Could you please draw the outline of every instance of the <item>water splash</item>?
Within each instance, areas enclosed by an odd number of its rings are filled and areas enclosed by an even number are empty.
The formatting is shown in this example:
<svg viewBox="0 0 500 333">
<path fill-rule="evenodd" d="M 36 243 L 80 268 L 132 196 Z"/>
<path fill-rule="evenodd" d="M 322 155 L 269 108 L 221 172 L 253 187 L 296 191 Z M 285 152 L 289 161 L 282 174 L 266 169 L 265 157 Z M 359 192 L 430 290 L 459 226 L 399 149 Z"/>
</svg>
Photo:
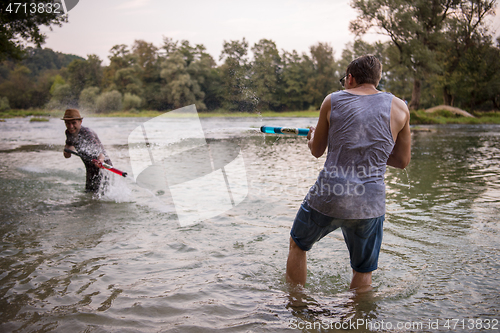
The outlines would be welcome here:
<svg viewBox="0 0 500 333">
<path fill-rule="evenodd" d="M 406 168 L 404 168 L 403 171 L 405 172 L 407 179 L 408 185 L 405 184 L 406 187 L 407 185 L 408 189 L 411 189 L 411 183 L 410 181 L 408 172 Z"/>
<path fill-rule="evenodd" d="M 99 200 L 108 201 L 113 201 L 117 203 L 130 202 L 134 202 L 133 198 L 132 191 L 129 187 L 126 180 L 124 178 L 114 174 L 109 174 L 109 184 L 107 184 L 106 188 L 102 196 L 99 197 Z"/>
<path fill-rule="evenodd" d="M 39 174 L 43 174 L 48 173 L 48 170 L 44 168 L 38 166 L 34 166 L 29 165 L 25 166 L 22 166 L 18 168 L 21 171 L 29 173 Z"/>
</svg>

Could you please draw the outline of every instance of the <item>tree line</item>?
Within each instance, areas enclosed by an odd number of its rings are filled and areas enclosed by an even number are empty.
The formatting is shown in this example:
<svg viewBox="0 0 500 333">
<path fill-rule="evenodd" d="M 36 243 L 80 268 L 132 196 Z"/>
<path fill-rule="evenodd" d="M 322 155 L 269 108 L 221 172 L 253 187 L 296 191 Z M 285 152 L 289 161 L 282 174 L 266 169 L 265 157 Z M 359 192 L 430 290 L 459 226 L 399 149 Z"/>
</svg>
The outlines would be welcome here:
<svg viewBox="0 0 500 333">
<path fill-rule="evenodd" d="M 273 40 L 263 39 L 251 46 L 246 39 L 225 41 L 217 63 L 202 44 L 193 45 L 187 40 L 178 41 L 165 37 L 160 46 L 138 39 L 131 45 L 115 45 L 110 50 L 109 65 L 103 67 L 101 58 L 89 54 L 86 59 L 54 52 L 50 49 L 28 48 L 22 60 L 9 57 L 0 64 L 0 109 L 11 108 L 21 109 L 45 107 L 51 109 L 77 107 L 96 112 L 145 109 L 165 111 L 196 103 L 198 111 L 250 111 L 269 110 L 277 111 L 318 109 L 325 95 L 342 88 L 339 81 L 350 61 L 363 54 L 375 54 L 383 64 L 383 76 L 378 89 L 389 91 L 408 102 L 411 109 L 419 109 L 444 104 L 474 111 L 500 109 L 500 39 L 494 40 L 485 19 L 494 12 L 497 0 L 403 0 L 393 1 L 371 0 L 353 0 L 350 5 L 358 11 L 358 16 L 349 27 L 358 37 L 353 42 L 346 44 L 336 60 L 336 51 L 329 43 L 318 43 L 310 47 L 307 53 L 279 50 Z M 389 42 L 366 43 L 360 37 L 371 29 L 389 36 Z"/>
</svg>

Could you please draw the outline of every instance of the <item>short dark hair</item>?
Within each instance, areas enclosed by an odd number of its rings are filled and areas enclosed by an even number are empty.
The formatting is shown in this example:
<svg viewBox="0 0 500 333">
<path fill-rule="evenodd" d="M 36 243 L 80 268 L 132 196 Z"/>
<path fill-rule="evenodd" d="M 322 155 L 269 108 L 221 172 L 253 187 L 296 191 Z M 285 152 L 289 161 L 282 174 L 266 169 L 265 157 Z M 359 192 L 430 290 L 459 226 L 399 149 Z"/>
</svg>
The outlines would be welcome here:
<svg viewBox="0 0 500 333">
<path fill-rule="evenodd" d="M 365 55 L 356 59 L 349 64 L 346 71 L 346 74 L 351 74 L 355 79 L 357 84 L 361 84 L 368 83 L 373 84 L 377 86 L 381 78 L 382 69 L 382 65 L 376 57 L 372 55 Z"/>
</svg>

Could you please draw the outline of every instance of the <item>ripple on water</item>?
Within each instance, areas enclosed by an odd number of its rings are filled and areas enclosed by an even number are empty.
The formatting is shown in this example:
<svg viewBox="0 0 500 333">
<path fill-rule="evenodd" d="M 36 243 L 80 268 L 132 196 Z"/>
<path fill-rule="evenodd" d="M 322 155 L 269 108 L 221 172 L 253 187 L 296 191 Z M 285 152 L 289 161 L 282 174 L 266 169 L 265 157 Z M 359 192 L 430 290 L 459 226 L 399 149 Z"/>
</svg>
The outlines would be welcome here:
<svg viewBox="0 0 500 333">
<path fill-rule="evenodd" d="M 413 135 L 412 161 L 406 172 L 389 168 L 387 174 L 387 209 L 383 242 L 378 268 L 373 277 L 374 291 L 361 297 L 348 290 L 351 274 L 348 255 L 340 230 L 328 235 L 308 253 L 308 285 L 300 292 L 289 290 L 284 279 L 290 227 L 299 206 L 325 160 L 310 157 L 303 138 L 257 135 L 247 132 L 236 138 L 242 143 L 248 180 L 249 195 L 240 205 L 218 217 L 184 228 L 179 225 L 172 202 L 164 199 L 169 193 L 151 193 L 141 188 L 129 178 L 115 178 L 110 191 L 99 199 L 83 193 L 84 184 L 83 167 L 78 159 L 63 160 L 61 156 L 62 143 L 55 140 L 63 131 L 58 121 L 40 125 L 42 134 L 25 132 L 28 141 L 0 153 L 3 162 L 0 168 L 0 197 L 3 203 L 0 219 L 0 307 L 3 311 L 0 331 L 20 331 L 193 332 L 197 331 L 258 332 L 291 331 L 290 322 L 335 322 L 357 319 L 396 321 L 427 321 L 431 318 L 498 318 L 499 226 L 497 217 L 499 212 L 498 127 L 438 127 L 433 132 Z M 127 134 L 141 123 L 122 119 L 91 121 L 100 130 L 105 129 L 102 138 L 115 164 L 127 168 L 129 164 L 126 146 Z M 210 140 L 218 140 L 220 128 L 244 126 L 233 121 L 219 120 L 211 124 L 219 129 L 210 133 Z M 13 121 L 12 128 L 0 134 L 0 147 L 9 140 L 8 134 L 28 125 Z M 229 141 L 238 136 L 238 131 L 232 130 L 222 138 Z M 297 126 L 306 120 L 281 120 Z"/>
</svg>

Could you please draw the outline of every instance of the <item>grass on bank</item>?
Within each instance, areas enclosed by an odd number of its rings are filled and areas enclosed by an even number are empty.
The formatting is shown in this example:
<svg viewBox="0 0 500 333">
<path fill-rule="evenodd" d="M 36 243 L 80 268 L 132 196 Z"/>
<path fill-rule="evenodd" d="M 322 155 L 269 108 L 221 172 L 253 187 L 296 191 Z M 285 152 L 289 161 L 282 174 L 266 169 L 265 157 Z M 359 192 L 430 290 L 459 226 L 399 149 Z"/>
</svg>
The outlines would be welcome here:
<svg viewBox="0 0 500 333">
<path fill-rule="evenodd" d="M 44 117 L 37 117 L 39 116 L 30 118 L 30 122 L 47 122 L 51 119 Z"/>
<path fill-rule="evenodd" d="M 500 124 L 500 112 L 471 112 L 475 117 L 466 117 L 458 115 L 446 110 L 441 110 L 431 113 L 427 113 L 423 110 L 411 111 L 411 125 L 434 124 Z M 296 111 L 276 112 L 272 111 L 254 112 L 231 112 L 218 111 L 214 112 L 199 112 L 198 114 L 201 118 L 212 117 L 311 117 L 313 118 L 318 117 L 319 111 Z M 28 117 L 39 118 L 42 122 L 47 118 L 61 118 L 65 112 L 61 110 L 30 109 L 28 110 L 8 110 L 0 112 L 0 118 Z M 139 117 L 152 118 L 165 113 L 160 111 L 147 110 L 135 111 L 121 111 L 108 113 L 94 114 L 82 112 L 83 117 Z M 38 119 L 32 120 L 37 121 Z"/>
<path fill-rule="evenodd" d="M 27 117 L 31 116 L 36 117 L 55 117 L 56 113 L 61 115 L 62 117 L 63 112 L 57 111 L 58 112 L 41 109 L 29 109 L 25 110 L 19 109 L 8 109 L 10 110 L 6 110 L 0 111 L 0 118 L 4 118 Z"/>
<path fill-rule="evenodd" d="M 461 115 L 458 115 L 446 110 L 439 110 L 435 112 L 431 113 L 427 113 L 423 110 L 419 110 L 415 111 L 411 111 L 410 114 L 411 125 L 428 124 L 500 124 L 500 112 L 472 112 L 473 117 L 465 117 Z"/>
</svg>

